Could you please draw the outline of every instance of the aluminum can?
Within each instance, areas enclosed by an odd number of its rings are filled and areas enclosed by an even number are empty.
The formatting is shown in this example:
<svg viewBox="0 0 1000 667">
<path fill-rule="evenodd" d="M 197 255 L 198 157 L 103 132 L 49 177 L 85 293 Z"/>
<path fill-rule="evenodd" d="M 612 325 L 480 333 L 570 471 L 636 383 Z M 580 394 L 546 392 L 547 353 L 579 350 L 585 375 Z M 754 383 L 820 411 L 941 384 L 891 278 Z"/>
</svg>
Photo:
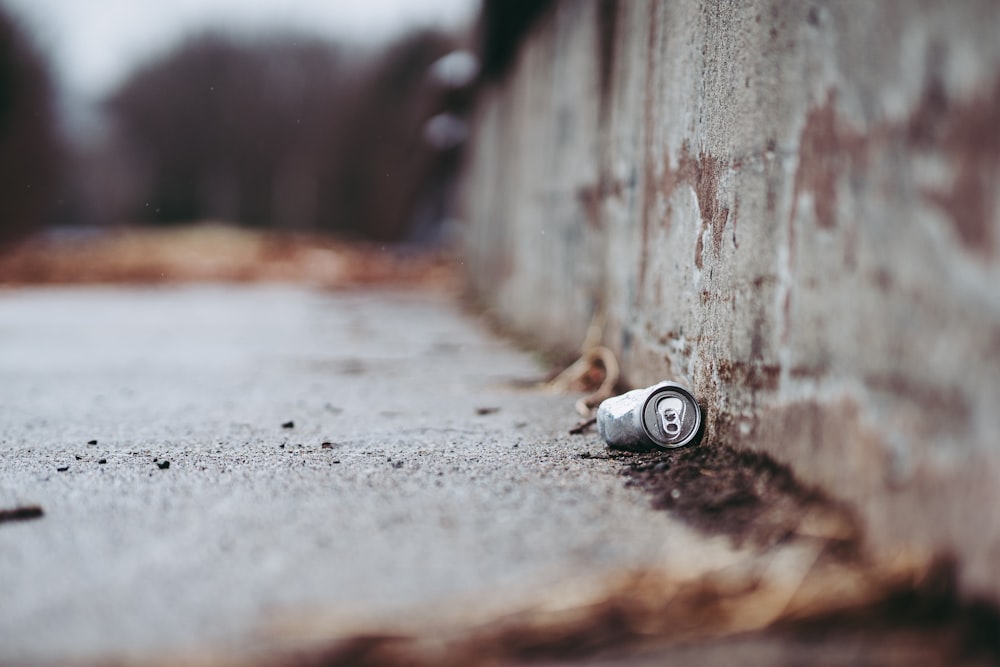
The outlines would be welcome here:
<svg viewBox="0 0 1000 667">
<path fill-rule="evenodd" d="M 696 443 L 701 438 L 703 422 L 701 409 L 691 392 L 679 384 L 672 382 L 662 382 L 651 387 L 630 391 L 624 394 L 606 399 L 599 405 L 596 416 L 598 432 L 610 448 L 630 450 L 640 450 L 652 448 L 672 449 Z"/>
</svg>

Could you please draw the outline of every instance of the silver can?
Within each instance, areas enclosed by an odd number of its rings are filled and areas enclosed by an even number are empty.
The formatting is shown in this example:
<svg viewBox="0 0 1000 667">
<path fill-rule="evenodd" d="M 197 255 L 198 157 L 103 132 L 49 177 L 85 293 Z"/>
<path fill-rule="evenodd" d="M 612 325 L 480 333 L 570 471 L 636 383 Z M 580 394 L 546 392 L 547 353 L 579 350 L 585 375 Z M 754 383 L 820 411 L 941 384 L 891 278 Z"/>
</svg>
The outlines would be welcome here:
<svg viewBox="0 0 1000 667">
<path fill-rule="evenodd" d="M 673 382 L 662 382 L 651 387 L 631 391 L 616 397 L 608 398 L 599 405 L 596 416 L 598 431 L 609 447 L 617 449 L 634 450 L 655 447 L 666 449 L 678 448 L 697 442 L 702 432 L 702 412 L 693 395 L 685 387 Z"/>
</svg>

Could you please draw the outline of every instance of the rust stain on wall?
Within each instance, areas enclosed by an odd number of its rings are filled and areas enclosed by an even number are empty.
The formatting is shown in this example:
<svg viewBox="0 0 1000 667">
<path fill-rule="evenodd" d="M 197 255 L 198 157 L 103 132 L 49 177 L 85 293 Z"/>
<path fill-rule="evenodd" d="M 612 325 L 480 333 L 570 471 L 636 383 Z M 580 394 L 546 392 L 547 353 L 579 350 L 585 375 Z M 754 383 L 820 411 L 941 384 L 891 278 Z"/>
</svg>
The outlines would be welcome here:
<svg viewBox="0 0 1000 667">
<path fill-rule="evenodd" d="M 967 429 L 972 413 L 968 398 L 957 387 L 940 384 L 922 383 L 901 374 L 872 374 L 865 377 L 866 385 L 870 388 L 903 398 L 919 412 L 922 429 L 928 432 L 959 431 Z"/>
<path fill-rule="evenodd" d="M 800 193 L 805 191 L 812 192 L 814 213 L 818 225 L 825 229 L 833 229 L 837 224 L 837 181 L 848 169 L 864 158 L 865 141 L 863 137 L 846 127 L 839 121 L 836 111 L 836 93 L 831 89 L 824 104 L 811 110 L 806 117 L 799 144 L 799 165 L 794 179 L 791 221 L 795 221 Z"/>
<path fill-rule="evenodd" d="M 637 294 L 643 293 L 647 276 L 647 268 L 649 252 L 649 236 L 655 202 L 655 184 L 654 180 L 655 166 L 650 145 L 656 116 L 654 112 L 656 87 L 652 83 L 657 64 L 655 55 L 656 37 L 656 21 L 649 21 L 647 35 L 647 56 L 645 64 L 645 82 L 642 109 L 645 148 L 642 152 L 643 162 L 641 230 L 641 243 L 638 261 Z"/>
<path fill-rule="evenodd" d="M 731 210 L 719 203 L 719 182 L 721 173 L 728 167 L 727 163 L 703 151 L 697 156 L 692 155 L 689 144 L 685 142 L 682 146 L 677 168 L 666 170 L 662 180 L 662 193 L 668 199 L 680 184 L 686 184 L 694 190 L 697 198 L 702 222 L 702 228 L 696 243 L 694 262 L 699 269 L 703 269 L 704 241 L 704 231 L 711 230 L 713 251 L 717 257 L 720 252 L 724 238 L 725 229 Z"/>
<path fill-rule="evenodd" d="M 720 380 L 731 387 L 735 385 L 748 388 L 752 391 L 768 390 L 772 391 L 778 388 L 781 372 L 781 365 L 731 360 L 719 360 L 716 365 L 716 370 Z"/>
<path fill-rule="evenodd" d="M 923 96 L 908 120 L 901 123 L 881 123 L 864 135 L 848 127 L 836 114 L 836 91 L 830 91 L 824 104 L 809 111 L 800 137 L 799 164 L 794 181 L 791 223 L 795 221 L 801 193 L 812 193 L 815 219 L 820 228 L 831 229 L 837 226 L 838 179 L 863 166 L 872 150 L 885 148 L 894 143 L 916 153 L 944 156 L 955 169 L 955 179 L 949 188 L 926 187 L 921 191 L 927 202 L 945 213 L 950 219 L 959 240 L 968 251 L 986 257 L 992 256 L 997 242 L 994 222 L 997 215 L 994 192 L 1000 175 L 1000 132 L 997 120 L 1000 116 L 1000 78 L 985 92 L 966 101 L 958 102 L 949 98 L 940 78 L 932 77 L 927 82 Z"/>
<path fill-rule="evenodd" d="M 948 157 L 956 169 L 956 176 L 951 188 L 926 188 L 923 192 L 928 201 L 948 215 L 963 246 L 970 252 L 992 257 L 996 243 L 994 223 L 996 217 L 995 192 L 1000 169 L 1000 76 L 990 91 L 960 104 L 949 100 L 940 79 L 932 78 L 927 84 L 923 98 L 907 127 L 906 136 L 917 148 L 940 152 Z"/>
<path fill-rule="evenodd" d="M 603 226 L 603 217 L 602 210 L 605 201 L 612 198 L 618 198 L 622 196 L 626 188 L 625 184 L 620 181 L 609 178 L 605 173 L 601 173 L 596 184 L 581 186 L 576 190 L 576 197 L 585 215 L 585 220 L 590 228 L 596 230 L 601 230 Z"/>
</svg>

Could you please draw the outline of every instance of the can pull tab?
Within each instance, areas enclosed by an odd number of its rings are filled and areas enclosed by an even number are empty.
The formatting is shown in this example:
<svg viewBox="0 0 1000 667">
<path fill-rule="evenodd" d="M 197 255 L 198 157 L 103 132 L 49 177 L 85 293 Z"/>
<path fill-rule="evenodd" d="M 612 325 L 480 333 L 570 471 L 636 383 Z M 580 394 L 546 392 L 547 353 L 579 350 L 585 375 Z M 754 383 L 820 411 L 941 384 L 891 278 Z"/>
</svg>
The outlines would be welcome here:
<svg viewBox="0 0 1000 667">
<path fill-rule="evenodd" d="M 659 415 L 662 427 L 667 436 L 672 439 L 677 438 L 680 434 L 682 427 L 685 410 L 685 404 L 681 399 L 671 396 L 660 401 L 657 406 L 657 412 Z"/>
</svg>

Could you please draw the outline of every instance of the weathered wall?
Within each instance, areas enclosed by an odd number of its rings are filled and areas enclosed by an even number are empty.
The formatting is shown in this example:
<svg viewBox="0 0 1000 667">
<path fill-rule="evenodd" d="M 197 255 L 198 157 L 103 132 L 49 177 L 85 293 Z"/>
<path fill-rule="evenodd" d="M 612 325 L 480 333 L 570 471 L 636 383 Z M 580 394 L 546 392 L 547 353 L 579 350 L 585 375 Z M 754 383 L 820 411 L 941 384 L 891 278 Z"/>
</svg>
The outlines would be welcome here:
<svg viewBox="0 0 1000 667">
<path fill-rule="evenodd" d="M 606 316 L 605 340 L 617 351 L 632 385 L 674 377 L 691 385 L 708 411 L 707 443 L 722 441 L 765 450 L 857 508 L 877 549 L 888 555 L 902 548 L 958 552 L 967 589 L 1000 594 L 1000 175 L 1000 3 L 983 2 L 602 1 L 558 1 L 529 34 L 507 76 L 484 91 L 466 179 L 467 261 L 473 287 L 507 323 L 550 347 L 576 348 L 595 312 Z"/>
</svg>

